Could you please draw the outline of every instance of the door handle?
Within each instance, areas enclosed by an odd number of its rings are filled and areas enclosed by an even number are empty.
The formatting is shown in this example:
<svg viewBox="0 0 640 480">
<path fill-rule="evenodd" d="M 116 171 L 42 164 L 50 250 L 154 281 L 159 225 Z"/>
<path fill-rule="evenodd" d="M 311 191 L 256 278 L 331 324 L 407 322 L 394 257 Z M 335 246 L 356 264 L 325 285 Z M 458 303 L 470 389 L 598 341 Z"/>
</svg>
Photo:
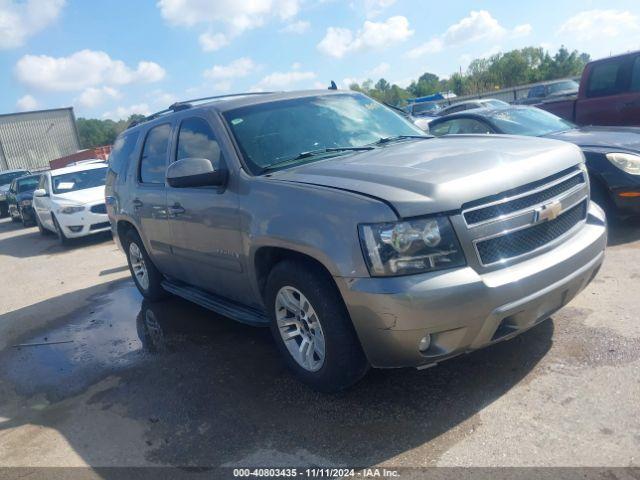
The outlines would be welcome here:
<svg viewBox="0 0 640 480">
<path fill-rule="evenodd" d="M 181 204 L 176 202 L 173 206 L 169 207 L 169 210 L 172 215 L 176 216 L 182 214 L 184 214 L 186 210 L 181 206 Z"/>
<path fill-rule="evenodd" d="M 142 207 L 143 206 L 143 202 L 136 198 L 132 202 L 134 209 L 138 209 Z"/>
</svg>

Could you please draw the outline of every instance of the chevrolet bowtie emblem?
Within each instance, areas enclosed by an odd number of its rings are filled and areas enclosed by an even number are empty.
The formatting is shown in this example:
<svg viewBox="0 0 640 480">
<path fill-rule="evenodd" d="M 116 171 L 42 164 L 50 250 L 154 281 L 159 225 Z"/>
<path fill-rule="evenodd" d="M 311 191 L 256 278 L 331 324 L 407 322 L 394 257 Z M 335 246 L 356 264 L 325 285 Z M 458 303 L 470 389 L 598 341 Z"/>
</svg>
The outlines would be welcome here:
<svg viewBox="0 0 640 480">
<path fill-rule="evenodd" d="M 562 212 L 562 204 L 558 201 L 554 201 L 549 203 L 542 206 L 535 210 L 534 222 L 538 223 L 539 222 L 548 221 L 556 219 Z"/>
</svg>

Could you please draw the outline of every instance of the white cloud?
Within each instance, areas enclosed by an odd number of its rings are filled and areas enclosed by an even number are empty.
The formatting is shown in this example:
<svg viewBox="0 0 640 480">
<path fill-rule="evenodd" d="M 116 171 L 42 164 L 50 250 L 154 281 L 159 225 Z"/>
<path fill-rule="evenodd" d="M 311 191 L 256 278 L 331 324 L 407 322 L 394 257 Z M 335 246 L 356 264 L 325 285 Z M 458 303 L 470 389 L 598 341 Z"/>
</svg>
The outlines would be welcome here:
<svg viewBox="0 0 640 480">
<path fill-rule="evenodd" d="M 480 11 L 471 11 L 469 15 L 458 22 L 448 27 L 446 31 L 441 35 L 434 37 L 427 42 L 410 50 L 406 55 L 410 58 L 417 58 L 429 54 L 437 53 L 449 47 L 458 46 L 482 41 L 499 39 L 509 32 L 486 10 Z M 527 31 L 527 26 L 521 25 L 515 28 L 513 34 L 517 31 L 520 35 Z"/>
<path fill-rule="evenodd" d="M 250 58 L 242 57 L 226 65 L 215 65 L 204 71 L 203 76 L 208 79 L 213 80 L 225 80 L 225 81 L 236 78 L 244 77 L 255 71 L 257 69 L 257 65 Z"/>
<path fill-rule="evenodd" d="M 429 54 L 437 53 L 443 50 L 444 46 L 443 41 L 439 38 L 436 37 L 424 43 L 423 44 L 408 51 L 407 56 L 410 58 L 417 58 Z"/>
<path fill-rule="evenodd" d="M 363 7 L 367 18 L 372 18 L 376 16 L 381 14 L 383 10 L 391 6 L 396 3 L 396 0 L 364 0 L 364 3 Z"/>
<path fill-rule="evenodd" d="M 59 16 L 61 11 L 65 4 L 65 0 L 28 0 L 24 1 L 12 0 L 0 0 L 0 49 L 8 49 L 22 46 L 28 38 L 42 30 L 55 21 Z"/>
<path fill-rule="evenodd" d="M 94 51 L 85 49 L 74 53 L 67 57 L 52 57 L 44 55 L 25 55 L 16 64 L 15 71 L 17 78 L 23 84 L 40 90 L 57 91 L 73 91 L 103 85 L 122 85 L 134 83 L 150 83 L 162 80 L 165 75 L 165 70 L 156 63 L 148 61 L 140 61 L 135 69 L 131 68 L 121 61 L 112 59 L 107 53 L 100 51 Z"/>
<path fill-rule="evenodd" d="M 150 115 L 151 111 L 149 105 L 145 103 L 141 103 L 128 106 L 118 106 L 115 110 L 106 112 L 102 115 L 103 118 L 107 118 L 115 120 L 128 119 L 132 114 Z"/>
<path fill-rule="evenodd" d="M 624 37 L 629 34 L 640 32 L 640 21 L 638 16 L 628 11 L 610 10 L 599 10 L 595 9 L 581 12 L 571 17 L 565 22 L 561 26 L 558 33 L 568 35 L 575 39 L 582 41 L 597 39 L 619 37 Z"/>
<path fill-rule="evenodd" d="M 367 72 L 367 74 L 371 77 L 380 77 L 382 76 L 389 71 L 390 67 L 389 63 L 383 62 Z"/>
<path fill-rule="evenodd" d="M 351 30 L 345 28 L 333 27 L 329 27 L 326 32 L 325 36 L 317 46 L 318 50 L 327 55 L 337 58 L 341 58 L 348 53 L 364 50 L 375 49 L 383 49 L 406 40 L 414 33 L 409 27 L 409 23 L 406 17 L 402 16 L 394 16 L 383 22 L 379 22 L 365 21 L 363 27 L 354 34 Z"/>
<path fill-rule="evenodd" d="M 288 72 L 274 72 L 266 76 L 257 84 L 251 90 L 255 90 L 288 89 L 295 85 L 305 81 L 309 81 L 315 79 L 317 75 L 314 72 L 306 71 L 293 70 Z"/>
<path fill-rule="evenodd" d="M 16 103 L 16 108 L 20 111 L 28 111 L 37 109 L 39 104 L 35 98 L 31 95 L 27 94 L 20 98 Z"/>
<path fill-rule="evenodd" d="M 531 25 L 529 24 L 524 24 L 514 27 L 511 33 L 513 37 L 518 38 L 527 36 L 531 34 L 533 29 Z"/>
<path fill-rule="evenodd" d="M 73 103 L 77 102 L 80 106 L 88 108 L 93 108 L 104 103 L 108 99 L 120 98 L 120 92 L 112 87 L 105 86 L 100 88 L 92 87 L 87 87 Z"/>
<path fill-rule="evenodd" d="M 226 24 L 233 34 L 237 34 L 245 30 L 261 26 L 268 21 L 274 18 L 282 20 L 290 19 L 298 13 L 299 7 L 299 0 L 159 0 L 157 4 L 163 18 L 171 24 L 181 26 L 190 27 L 200 24 L 208 24 L 221 23 Z"/>
<path fill-rule="evenodd" d="M 308 31 L 311 25 L 310 22 L 301 20 L 289 24 L 282 28 L 280 31 L 284 33 L 302 34 Z"/>
<path fill-rule="evenodd" d="M 215 33 L 207 32 L 199 35 L 199 42 L 202 50 L 206 52 L 218 50 L 230 44 L 229 38 L 225 34 L 221 33 Z"/>
</svg>

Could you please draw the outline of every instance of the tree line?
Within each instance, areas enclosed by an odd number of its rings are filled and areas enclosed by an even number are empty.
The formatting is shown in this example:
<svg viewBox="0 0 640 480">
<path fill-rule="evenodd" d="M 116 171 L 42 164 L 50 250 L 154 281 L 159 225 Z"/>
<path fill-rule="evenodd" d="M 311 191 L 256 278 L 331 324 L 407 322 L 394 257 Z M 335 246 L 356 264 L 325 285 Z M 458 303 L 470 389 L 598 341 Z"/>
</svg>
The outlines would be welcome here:
<svg viewBox="0 0 640 480">
<path fill-rule="evenodd" d="M 370 79 L 360 83 L 350 84 L 349 89 L 362 92 L 382 102 L 396 106 L 404 106 L 408 99 L 430 95 L 439 92 L 452 92 L 459 96 L 473 94 L 536 82 L 580 75 L 586 63 L 590 62 L 590 55 L 575 50 L 571 52 L 562 45 L 559 50 L 552 56 L 541 47 L 527 47 L 493 55 L 487 58 L 473 60 L 465 72 L 456 72 L 446 79 L 429 72 L 423 74 L 405 89 L 382 78 L 375 83 Z M 132 115 L 126 120 L 119 121 L 77 118 L 77 127 L 82 149 L 113 144 L 116 138 L 132 121 L 142 119 L 143 115 Z"/>
<path fill-rule="evenodd" d="M 375 83 L 370 78 L 360 84 L 354 83 L 348 87 L 353 90 L 362 92 L 382 102 L 396 106 L 402 106 L 411 98 L 427 96 L 440 92 L 452 92 L 459 96 L 475 94 L 512 87 L 525 84 L 580 75 L 584 67 L 590 60 L 590 55 L 575 50 L 571 52 L 563 46 L 552 56 L 541 47 L 527 47 L 493 55 L 487 58 L 473 60 L 465 72 L 456 72 L 448 78 L 441 78 L 427 71 L 405 89 L 382 78 Z"/>
</svg>

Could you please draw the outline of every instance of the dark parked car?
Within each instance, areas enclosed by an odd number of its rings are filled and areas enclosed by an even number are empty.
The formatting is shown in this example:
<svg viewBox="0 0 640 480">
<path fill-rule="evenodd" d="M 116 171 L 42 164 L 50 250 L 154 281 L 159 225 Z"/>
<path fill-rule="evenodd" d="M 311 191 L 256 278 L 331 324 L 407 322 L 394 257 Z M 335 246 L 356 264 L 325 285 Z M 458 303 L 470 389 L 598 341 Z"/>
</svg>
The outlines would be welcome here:
<svg viewBox="0 0 640 480">
<path fill-rule="evenodd" d="M 430 133 L 437 136 L 449 134 L 508 134 L 546 137 L 574 143 L 583 149 L 590 176 L 593 199 L 611 213 L 640 214 L 640 128 L 630 127 L 579 127 L 552 114 L 534 107 L 518 106 L 511 106 L 504 108 L 480 109 L 450 115 L 433 120 L 430 125 Z"/>
<path fill-rule="evenodd" d="M 577 94 L 579 89 L 579 85 L 576 81 L 568 79 L 550 82 L 532 87 L 528 92 L 527 97 L 520 100 L 516 103 L 528 105 L 535 104 L 541 102 Z"/>
<path fill-rule="evenodd" d="M 8 214 L 8 204 L 6 198 L 11 182 L 16 178 L 29 174 L 30 172 L 26 170 L 22 169 L 17 169 L 13 170 L 0 171 L 0 218 L 5 218 Z"/>
<path fill-rule="evenodd" d="M 602 59 L 587 64 L 583 72 L 578 93 L 572 98 L 543 102 L 537 106 L 554 114 L 580 125 L 607 125 L 640 126 L 640 50 L 626 54 Z"/>
<path fill-rule="evenodd" d="M 8 211 L 13 222 L 22 222 L 23 226 L 35 225 L 35 217 L 32 204 L 33 198 L 33 193 L 38 185 L 40 174 L 35 174 L 15 178 L 11 184 L 7 195 Z"/>
</svg>

